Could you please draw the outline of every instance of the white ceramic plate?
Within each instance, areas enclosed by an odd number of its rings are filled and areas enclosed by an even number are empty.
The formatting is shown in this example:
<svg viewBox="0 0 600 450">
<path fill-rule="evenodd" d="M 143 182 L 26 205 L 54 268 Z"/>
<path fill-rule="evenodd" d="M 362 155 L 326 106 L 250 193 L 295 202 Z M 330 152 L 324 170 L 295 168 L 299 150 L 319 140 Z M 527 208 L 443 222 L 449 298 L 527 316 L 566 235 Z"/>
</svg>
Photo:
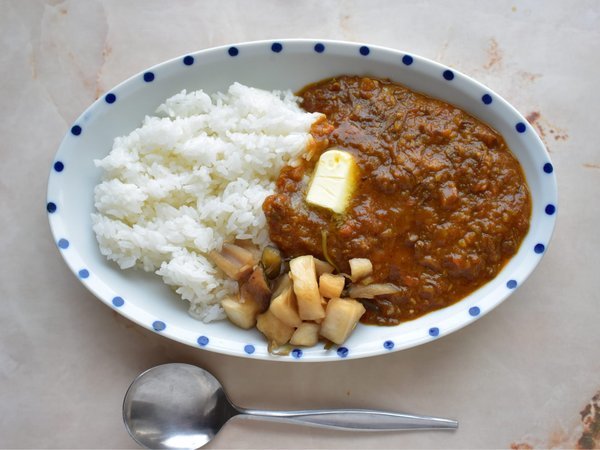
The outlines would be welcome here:
<svg viewBox="0 0 600 450">
<path fill-rule="evenodd" d="M 177 341 L 206 350 L 243 357 L 284 361 L 331 361 L 377 355 L 415 346 L 446 335 L 472 322 L 494 308 L 521 284 L 540 261 L 551 237 L 556 215 L 557 198 L 556 181 L 550 159 L 541 141 L 524 117 L 497 94 L 465 75 L 435 62 L 401 51 L 346 42 L 306 40 L 279 40 L 244 43 L 204 50 L 159 64 L 125 81 L 98 99 L 76 120 L 60 145 L 50 173 L 46 208 L 55 241 L 67 264 L 85 286 L 107 305 L 138 324 Z M 187 304 L 162 283 L 158 276 L 133 270 L 122 271 L 100 254 L 92 229 L 93 189 L 102 175 L 92 161 L 109 153 L 114 137 L 127 134 L 140 125 L 145 115 L 150 114 L 168 97 L 182 90 L 222 91 L 235 81 L 258 88 L 297 90 L 310 83 L 341 74 L 368 75 L 391 79 L 415 90 L 458 106 L 499 131 L 522 165 L 532 194 L 533 211 L 530 230 L 518 252 L 495 279 L 456 304 L 395 327 L 359 326 L 343 347 L 296 349 L 287 357 L 268 355 L 265 339 L 256 331 L 243 331 L 225 321 L 207 324 L 195 320 L 187 314 Z"/>
</svg>

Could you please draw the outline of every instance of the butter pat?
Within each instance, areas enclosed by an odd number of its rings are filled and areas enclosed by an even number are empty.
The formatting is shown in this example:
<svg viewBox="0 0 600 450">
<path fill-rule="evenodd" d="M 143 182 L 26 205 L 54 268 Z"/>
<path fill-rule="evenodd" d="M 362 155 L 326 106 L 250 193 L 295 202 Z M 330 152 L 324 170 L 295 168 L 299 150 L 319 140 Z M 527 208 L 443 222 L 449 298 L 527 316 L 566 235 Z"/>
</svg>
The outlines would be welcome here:
<svg viewBox="0 0 600 450">
<path fill-rule="evenodd" d="M 318 162 L 305 200 L 310 204 L 329 209 L 334 212 L 339 214 L 344 212 L 355 189 L 358 179 L 359 170 L 354 158 L 350 153 L 337 149 L 333 149 L 325 152 L 321 155 Z"/>
</svg>

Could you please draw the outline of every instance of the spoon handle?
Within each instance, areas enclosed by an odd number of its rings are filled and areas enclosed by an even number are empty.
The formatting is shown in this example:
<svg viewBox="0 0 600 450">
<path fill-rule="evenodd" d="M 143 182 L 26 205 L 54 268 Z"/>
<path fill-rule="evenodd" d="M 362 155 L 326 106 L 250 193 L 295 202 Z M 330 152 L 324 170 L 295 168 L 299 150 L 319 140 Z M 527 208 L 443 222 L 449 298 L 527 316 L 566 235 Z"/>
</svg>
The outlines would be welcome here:
<svg viewBox="0 0 600 450">
<path fill-rule="evenodd" d="M 458 429 L 458 422 L 454 420 L 434 417 L 420 416 L 384 411 L 361 409 L 304 410 L 292 411 L 274 411 L 246 409 L 239 408 L 240 412 L 251 417 L 290 423 L 301 424 L 320 427 L 361 431 L 388 431 L 422 429 Z"/>
</svg>

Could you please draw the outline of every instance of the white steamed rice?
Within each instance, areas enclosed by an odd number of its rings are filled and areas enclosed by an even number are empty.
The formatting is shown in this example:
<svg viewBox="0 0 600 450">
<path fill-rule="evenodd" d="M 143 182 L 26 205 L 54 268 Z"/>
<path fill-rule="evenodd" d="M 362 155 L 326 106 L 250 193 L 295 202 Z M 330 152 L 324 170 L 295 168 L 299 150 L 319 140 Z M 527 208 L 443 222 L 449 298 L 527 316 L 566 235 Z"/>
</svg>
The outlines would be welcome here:
<svg viewBox="0 0 600 450">
<path fill-rule="evenodd" d="M 101 253 L 124 269 L 135 267 L 156 273 L 184 299 L 190 301 L 190 314 L 207 322 L 225 317 L 218 301 L 225 296 L 236 292 L 237 284 L 228 279 L 205 258 L 207 253 L 235 239 L 250 239 L 260 247 L 268 243 L 268 233 L 262 207 L 263 200 L 274 191 L 275 181 L 282 167 L 290 162 L 304 150 L 310 139 L 309 129 L 321 114 L 304 112 L 298 105 L 298 99 L 290 92 L 269 92 L 234 83 L 226 92 L 210 96 L 202 91 L 188 93 L 184 90 L 158 107 L 156 116 L 146 117 L 142 126 L 126 136 L 116 138 L 109 156 L 94 163 L 104 170 L 103 180 L 95 189 L 95 206 L 98 212 L 91 216 Z"/>
</svg>

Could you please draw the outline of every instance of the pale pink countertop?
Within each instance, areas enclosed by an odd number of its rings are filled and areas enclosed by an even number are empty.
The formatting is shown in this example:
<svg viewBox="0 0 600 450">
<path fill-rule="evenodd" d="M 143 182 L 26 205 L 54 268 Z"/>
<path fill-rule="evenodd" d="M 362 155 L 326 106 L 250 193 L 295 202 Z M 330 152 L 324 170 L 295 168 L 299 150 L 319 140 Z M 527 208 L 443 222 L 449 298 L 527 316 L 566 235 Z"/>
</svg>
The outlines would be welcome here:
<svg viewBox="0 0 600 450">
<path fill-rule="evenodd" d="M 230 423 L 209 448 L 447 448 L 574 447 L 585 432 L 580 413 L 600 389 L 600 126 L 600 4 L 596 1 L 320 1 L 204 1 L 112 0 L 64 1 L 0 0 L 0 98 L 2 102 L 0 194 L 0 447 L 35 448 L 137 448 L 121 424 L 121 401 L 130 381 L 140 372 L 156 364 L 181 360 L 206 367 L 219 377 L 236 403 L 256 408 L 366 407 L 459 418 L 459 431 L 358 434 L 240 420 Z M 374 358 L 322 364 L 273 363 L 223 356 L 172 342 L 123 318 L 94 298 L 65 266 L 50 235 L 45 209 L 46 181 L 57 145 L 74 120 L 97 96 L 124 79 L 157 62 L 208 47 L 242 41 L 285 37 L 343 39 L 387 46 L 428 57 L 471 75 L 502 95 L 528 117 L 546 143 L 556 170 L 560 196 L 556 231 L 544 259 L 526 283 L 500 307 L 463 330 L 420 347 Z"/>
</svg>

